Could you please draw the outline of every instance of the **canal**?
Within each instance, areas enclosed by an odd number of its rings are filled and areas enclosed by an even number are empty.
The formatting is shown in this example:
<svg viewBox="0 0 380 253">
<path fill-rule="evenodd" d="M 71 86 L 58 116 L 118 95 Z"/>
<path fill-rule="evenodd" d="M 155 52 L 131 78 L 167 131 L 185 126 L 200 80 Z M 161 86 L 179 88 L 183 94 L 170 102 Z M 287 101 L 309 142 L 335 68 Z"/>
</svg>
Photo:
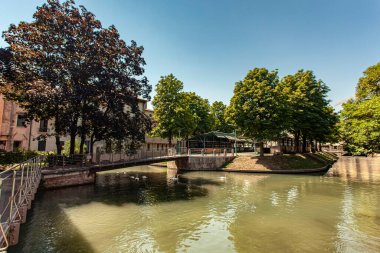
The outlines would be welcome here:
<svg viewBox="0 0 380 253">
<path fill-rule="evenodd" d="M 213 172 L 194 172 L 182 174 L 173 179 L 175 174 L 158 167 L 142 166 L 99 173 L 96 185 L 90 185 L 38 192 L 33 208 L 28 214 L 27 224 L 22 225 L 19 244 L 9 249 L 10 253 L 134 252 L 323 252 L 380 252 L 380 181 L 372 176 L 356 178 L 309 175 L 268 175 Z"/>
</svg>

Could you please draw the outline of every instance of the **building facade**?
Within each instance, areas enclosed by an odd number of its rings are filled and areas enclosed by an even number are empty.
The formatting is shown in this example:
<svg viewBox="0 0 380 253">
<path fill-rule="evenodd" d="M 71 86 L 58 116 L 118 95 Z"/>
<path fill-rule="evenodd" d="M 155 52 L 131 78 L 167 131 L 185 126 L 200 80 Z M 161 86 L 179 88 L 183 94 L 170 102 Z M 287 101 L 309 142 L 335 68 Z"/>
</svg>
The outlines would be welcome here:
<svg viewBox="0 0 380 253">
<path fill-rule="evenodd" d="M 19 149 L 38 151 L 56 151 L 56 146 L 54 134 L 53 124 L 52 120 L 47 120 L 26 122 L 25 111 L 14 102 L 5 100 L 3 96 L 0 93 L 0 149 L 9 152 Z M 142 144 L 141 149 L 145 151 L 156 150 L 166 150 L 170 148 L 167 140 L 157 137 L 151 137 L 146 134 L 145 143 Z M 139 108 L 150 117 L 153 117 L 153 110 L 147 109 L 147 101 L 139 98 Z M 99 142 L 94 144 L 94 151 L 104 146 L 105 142 Z M 61 136 L 61 145 L 64 146 L 65 142 L 69 140 L 69 136 Z M 172 146 L 173 148 L 177 142 L 173 141 Z"/>
</svg>

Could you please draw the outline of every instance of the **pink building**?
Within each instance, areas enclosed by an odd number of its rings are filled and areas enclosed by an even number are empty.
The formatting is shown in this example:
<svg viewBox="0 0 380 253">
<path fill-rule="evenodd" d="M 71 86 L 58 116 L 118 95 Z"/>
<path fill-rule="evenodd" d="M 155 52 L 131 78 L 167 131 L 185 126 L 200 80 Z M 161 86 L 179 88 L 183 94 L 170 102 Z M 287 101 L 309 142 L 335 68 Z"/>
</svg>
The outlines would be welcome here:
<svg viewBox="0 0 380 253">
<path fill-rule="evenodd" d="M 5 100 L 0 93 L 0 150 L 11 151 L 18 149 L 41 151 L 56 151 L 55 137 L 51 135 L 54 133 L 52 127 L 52 122 L 47 120 L 39 121 L 25 122 L 25 112 L 14 102 Z M 157 137 L 152 137 L 146 136 L 145 141 L 141 148 L 144 150 L 163 150 L 169 148 L 168 140 Z M 139 99 L 139 108 L 152 118 L 153 112 L 153 110 L 147 109 L 147 100 Z M 70 138 L 66 137 L 61 137 L 62 145 Z M 104 146 L 104 143 L 100 142 L 95 145 L 94 150 L 98 147 Z M 47 138 L 38 138 L 42 135 L 47 135 Z M 175 140 L 172 145 L 175 146 Z"/>
</svg>

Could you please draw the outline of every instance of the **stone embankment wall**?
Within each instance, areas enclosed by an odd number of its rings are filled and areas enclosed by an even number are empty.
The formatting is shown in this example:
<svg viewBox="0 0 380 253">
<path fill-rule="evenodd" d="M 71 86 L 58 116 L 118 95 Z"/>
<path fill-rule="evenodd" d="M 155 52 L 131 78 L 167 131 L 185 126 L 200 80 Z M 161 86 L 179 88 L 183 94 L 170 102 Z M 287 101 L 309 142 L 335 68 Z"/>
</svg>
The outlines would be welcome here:
<svg viewBox="0 0 380 253">
<path fill-rule="evenodd" d="M 96 176 L 95 173 L 90 173 L 89 170 L 83 170 L 81 171 L 64 172 L 54 171 L 43 171 L 43 175 L 42 182 L 43 187 L 47 189 L 78 185 L 91 184 L 95 183 Z"/>
<path fill-rule="evenodd" d="M 181 159 L 179 159 L 175 161 L 171 161 L 167 163 L 167 168 L 171 169 L 184 170 L 196 171 L 209 170 L 218 170 L 222 168 L 224 164 L 234 159 L 234 157 L 216 156 L 190 156 L 192 157 Z"/>
<path fill-rule="evenodd" d="M 380 157 L 357 157 L 341 156 L 333 165 L 331 169 L 328 171 L 327 175 L 334 176 L 338 176 L 343 179 L 355 179 L 363 181 L 380 181 Z"/>
</svg>

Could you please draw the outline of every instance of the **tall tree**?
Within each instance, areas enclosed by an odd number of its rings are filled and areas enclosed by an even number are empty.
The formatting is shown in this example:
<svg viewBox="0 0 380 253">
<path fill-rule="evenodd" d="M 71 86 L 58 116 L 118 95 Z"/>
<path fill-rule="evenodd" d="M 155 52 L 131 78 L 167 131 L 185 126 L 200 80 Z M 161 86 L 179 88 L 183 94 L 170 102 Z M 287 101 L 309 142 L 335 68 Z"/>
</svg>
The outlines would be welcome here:
<svg viewBox="0 0 380 253">
<path fill-rule="evenodd" d="M 280 93 L 278 93 L 276 88 L 279 81 L 277 71 L 269 71 L 264 68 L 255 68 L 249 71 L 245 78 L 235 84 L 234 93 L 226 113 L 229 120 L 234 123 L 245 136 L 254 138 L 260 142 L 260 155 L 263 156 L 263 142 L 267 140 L 273 140 L 281 134 L 284 129 L 285 108 L 282 102 L 282 97 Z"/>
<path fill-rule="evenodd" d="M 366 99 L 370 98 L 374 96 L 380 96 L 380 62 L 378 62 L 378 63 L 372 66 L 371 66 L 364 71 L 364 76 L 359 79 L 356 90 L 356 98 L 360 100 Z"/>
<path fill-rule="evenodd" d="M 300 152 L 299 147 L 300 139 L 302 136 L 302 152 L 306 152 L 306 144 L 307 140 L 314 140 L 323 141 L 325 136 L 329 134 L 336 122 L 336 116 L 330 106 L 327 98 L 327 94 L 329 90 L 326 84 L 316 78 L 312 71 L 299 70 L 298 72 L 293 75 L 289 75 L 284 77 L 279 84 L 278 89 L 284 96 L 286 100 L 286 106 L 288 110 L 288 114 L 286 126 L 289 132 L 293 133 L 295 140 L 296 152 Z"/>
<path fill-rule="evenodd" d="M 27 110 L 29 117 L 33 119 L 54 119 L 57 149 L 60 153 L 60 144 L 59 137 L 67 133 L 70 135 L 70 153 L 74 153 L 76 135 L 80 134 L 82 141 L 82 147 L 85 136 L 90 134 L 91 124 L 96 124 L 91 117 L 93 110 L 103 110 L 109 106 L 119 110 L 118 115 L 128 106 L 132 112 L 123 114 L 127 120 L 137 114 L 137 96 L 147 97 L 151 88 L 143 75 L 145 62 L 142 56 L 143 48 L 138 46 L 132 41 L 131 45 L 127 45 L 121 38 L 115 27 L 103 28 L 99 20 L 82 6 L 76 7 L 74 1 L 69 0 L 62 3 L 56 0 L 50 0 L 38 8 L 31 23 L 21 22 L 18 26 L 12 25 L 3 35 L 12 52 L 12 61 L 17 71 L 17 75 L 9 90 L 5 93 L 6 97 L 16 101 Z M 117 125 L 108 125 L 109 128 L 117 130 Z M 121 102 L 120 106 L 113 106 L 115 101 Z M 145 124 L 142 120 L 134 123 Z"/>
<path fill-rule="evenodd" d="M 174 137 L 178 137 L 189 136 L 194 130 L 196 126 L 194 120 L 194 116 L 190 110 L 188 104 L 185 103 L 184 93 L 182 92 L 183 88 L 183 83 L 172 74 L 166 76 L 162 76 L 156 86 L 156 94 L 152 102 L 154 109 L 153 119 L 154 123 L 152 134 L 163 138 L 167 138 L 170 146 Z"/>
<path fill-rule="evenodd" d="M 377 152 L 380 152 L 380 62 L 375 65 L 370 67 L 364 71 L 364 76 L 359 79 L 356 90 L 356 97 L 348 100 L 343 104 L 339 123 L 341 135 L 346 144 L 346 150 L 353 154 L 369 154 Z"/>
<path fill-rule="evenodd" d="M 229 124 L 227 122 L 225 117 L 226 111 L 227 106 L 222 102 L 220 101 L 216 101 L 211 105 L 210 109 L 210 113 L 212 118 L 212 130 L 217 131 L 226 132 L 228 133 L 234 131 L 233 127 Z"/>
<path fill-rule="evenodd" d="M 183 92 L 182 95 L 184 99 L 183 105 L 185 105 L 190 111 L 194 120 L 195 128 L 190 134 L 191 135 L 196 135 L 205 133 L 210 131 L 212 126 L 212 118 L 210 112 L 210 107 L 209 103 L 207 99 L 204 99 L 195 93 L 193 92 Z"/>
</svg>

